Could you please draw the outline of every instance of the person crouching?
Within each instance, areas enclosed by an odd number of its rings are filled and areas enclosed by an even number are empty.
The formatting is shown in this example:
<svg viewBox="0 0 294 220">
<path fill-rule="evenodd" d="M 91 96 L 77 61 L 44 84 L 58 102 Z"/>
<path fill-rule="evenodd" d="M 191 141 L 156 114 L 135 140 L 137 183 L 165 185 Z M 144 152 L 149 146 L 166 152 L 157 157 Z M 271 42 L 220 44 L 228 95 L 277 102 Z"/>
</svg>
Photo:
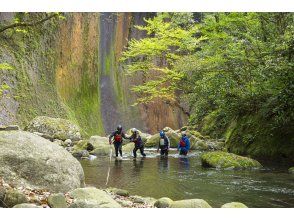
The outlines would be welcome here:
<svg viewBox="0 0 294 220">
<path fill-rule="evenodd" d="M 142 156 L 145 157 L 146 157 L 146 154 L 144 152 L 144 147 L 142 139 L 137 129 L 136 128 L 132 128 L 131 133 L 132 131 L 132 134 L 129 141 L 134 142 L 135 146 L 133 150 L 133 157 L 136 158 L 137 156 L 137 150 L 139 149 Z"/>
</svg>

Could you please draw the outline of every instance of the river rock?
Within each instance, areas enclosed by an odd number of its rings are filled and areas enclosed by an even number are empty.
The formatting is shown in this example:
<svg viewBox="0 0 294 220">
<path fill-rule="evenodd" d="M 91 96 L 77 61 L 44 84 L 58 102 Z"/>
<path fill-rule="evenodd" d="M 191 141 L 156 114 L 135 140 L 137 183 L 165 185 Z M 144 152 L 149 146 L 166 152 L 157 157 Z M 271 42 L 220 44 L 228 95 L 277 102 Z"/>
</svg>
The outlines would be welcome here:
<svg viewBox="0 0 294 220">
<path fill-rule="evenodd" d="M 249 208 L 247 206 L 242 203 L 238 202 L 230 202 L 232 203 L 227 203 L 221 206 L 221 208 Z"/>
<path fill-rule="evenodd" d="M 288 169 L 289 173 L 294 174 L 294 167 L 292 167 Z"/>
<path fill-rule="evenodd" d="M 173 200 L 171 200 L 171 199 L 167 197 L 163 197 L 163 198 L 158 199 L 154 204 L 155 207 L 160 208 L 167 208 L 172 204 Z"/>
<path fill-rule="evenodd" d="M 2 131 L 0 134 L 0 175 L 4 180 L 12 182 L 18 185 L 23 185 L 38 189 L 47 189 L 53 192 L 66 192 L 75 188 L 84 186 L 84 173 L 80 163 L 68 152 L 62 147 L 43 138 L 31 133 L 23 131 Z"/>
<path fill-rule="evenodd" d="M 172 208 L 211 208 L 211 207 L 205 200 L 201 199 L 190 199 L 188 200 L 181 200 L 172 202 L 169 207 Z"/>
<path fill-rule="evenodd" d="M 21 192 L 17 190 L 13 189 L 11 189 L 6 191 L 5 196 L 3 202 L 3 203 L 6 207 L 10 208 L 18 204 L 25 203 L 29 202 L 25 195 Z"/>
<path fill-rule="evenodd" d="M 18 204 L 12 207 L 15 208 L 42 208 L 42 206 L 39 206 L 35 204 L 31 203 L 21 203 L 23 204 Z"/>
<path fill-rule="evenodd" d="M 52 208 L 66 208 L 67 206 L 66 200 L 64 195 L 63 193 L 59 193 L 57 194 L 53 194 L 49 196 L 47 200 L 48 200 L 48 205 Z"/>
<path fill-rule="evenodd" d="M 252 168 L 261 168 L 262 166 L 259 162 L 253 159 L 237 155 L 236 154 L 219 151 L 214 151 L 216 152 L 211 152 L 205 153 L 201 155 L 201 160 L 202 164 L 204 167 L 223 168 L 235 168 L 239 169 Z"/>
<path fill-rule="evenodd" d="M 93 187 L 88 187 L 86 188 L 79 188 L 69 192 L 69 195 L 74 199 L 74 203 L 78 204 L 80 201 L 80 205 L 84 203 L 84 205 L 88 203 L 92 206 L 103 208 L 119 208 L 121 207 L 110 195 L 103 191 Z"/>
<path fill-rule="evenodd" d="M 111 147 L 113 146 L 109 144 L 109 139 L 106 137 L 102 137 L 97 135 L 95 136 L 91 136 L 86 146 L 86 148 L 90 146 L 94 149 L 93 150 L 89 152 L 91 152 L 91 154 L 99 156 L 104 156 L 109 155 L 110 150 L 110 146 Z"/>
<path fill-rule="evenodd" d="M 34 132 L 38 132 L 47 135 L 53 139 L 57 139 L 62 140 L 70 139 L 73 141 L 77 141 L 81 139 L 81 136 L 79 127 L 68 120 L 63 119 L 59 118 L 53 118 L 45 116 L 38 116 L 31 121 L 26 128 L 27 131 Z"/>
<path fill-rule="evenodd" d="M 70 147 L 72 144 L 72 140 L 70 139 L 66 139 L 63 144 L 64 144 L 65 147 Z"/>
<path fill-rule="evenodd" d="M 129 192 L 126 190 L 115 188 L 108 188 L 108 191 L 114 193 L 114 194 L 122 196 L 127 197 L 129 196 Z"/>
<path fill-rule="evenodd" d="M 100 205 L 92 201 L 82 200 L 78 200 L 74 202 L 68 207 L 71 208 L 100 208 Z"/>
</svg>

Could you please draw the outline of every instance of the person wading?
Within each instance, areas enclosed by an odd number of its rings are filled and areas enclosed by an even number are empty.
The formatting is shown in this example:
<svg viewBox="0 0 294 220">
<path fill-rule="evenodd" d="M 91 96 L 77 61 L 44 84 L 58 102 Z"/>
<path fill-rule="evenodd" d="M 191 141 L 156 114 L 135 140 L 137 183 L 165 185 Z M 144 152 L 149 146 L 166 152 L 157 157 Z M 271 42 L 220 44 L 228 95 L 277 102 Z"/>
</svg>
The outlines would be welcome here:
<svg viewBox="0 0 294 220">
<path fill-rule="evenodd" d="M 157 149 L 157 153 L 158 152 L 160 148 L 160 155 L 163 156 L 167 157 L 168 156 L 168 152 L 170 147 L 170 141 L 166 134 L 165 135 L 164 131 L 160 131 L 160 135 L 159 144 Z"/>
<path fill-rule="evenodd" d="M 146 154 L 144 152 L 144 147 L 142 139 L 137 129 L 136 128 L 132 128 L 131 133 L 132 131 L 132 134 L 129 141 L 134 142 L 135 146 L 133 150 L 133 157 L 136 158 L 137 156 L 137 150 L 139 149 L 142 156 L 145 157 L 146 157 Z"/>
<path fill-rule="evenodd" d="M 182 136 L 180 141 L 179 142 L 178 146 L 179 154 L 182 155 L 187 155 L 188 152 L 190 148 L 190 141 L 188 137 L 187 137 L 185 132 L 182 132 Z"/>
<path fill-rule="evenodd" d="M 122 126 L 120 125 L 118 125 L 117 128 L 117 130 L 112 133 L 109 137 L 109 144 L 112 144 L 113 142 L 115 149 L 115 154 L 117 158 L 118 156 L 118 152 L 122 158 L 122 148 L 123 138 L 126 139 L 128 139 L 122 130 Z M 113 141 L 112 143 L 112 139 L 113 137 Z"/>
</svg>

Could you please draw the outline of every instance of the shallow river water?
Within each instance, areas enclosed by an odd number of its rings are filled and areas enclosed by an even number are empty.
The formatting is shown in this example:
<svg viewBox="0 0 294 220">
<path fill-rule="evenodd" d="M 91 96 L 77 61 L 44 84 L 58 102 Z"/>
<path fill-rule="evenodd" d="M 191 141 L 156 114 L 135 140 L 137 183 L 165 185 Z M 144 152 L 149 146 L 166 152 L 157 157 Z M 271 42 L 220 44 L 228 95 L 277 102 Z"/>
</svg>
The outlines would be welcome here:
<svg viewBox="0 0 294 220">
<path fill-rule="evenodd" d="M 200 158 L 200 152 L 194 152 L 185 158 L 179 157 L 175 152 L 171 152 L 167 159 L 161 158 L 157 156 L 151 151 L 147 152 L 147 158 L 138 158 L 134 160 L 129 156 L 125 155 L 123 159 L 118 161 L 113 159 L 110 163 L 109 157 L 100 157 L 90 160 L 81 160 L 85 175 L 86 184 L 100 188 L 113 187 L 129 190 L 132 195 L 150 196 L 155 198 L 166 197 L 176 200 L 195 198 L 200 198 L 206 200 L 212 207 L 219 207 L 225 203 L 235 201 L 241 202 L 245 204 L 249 207 L 294 207 L 294 175 L 288 174 L 286 168 L 278 167 L 266 167 L 261 170 L 221 170 L 202 168 Z M 109 170 L 109 178 L 107 186 L 105 185 L 107 176 Z"/>
</svg>

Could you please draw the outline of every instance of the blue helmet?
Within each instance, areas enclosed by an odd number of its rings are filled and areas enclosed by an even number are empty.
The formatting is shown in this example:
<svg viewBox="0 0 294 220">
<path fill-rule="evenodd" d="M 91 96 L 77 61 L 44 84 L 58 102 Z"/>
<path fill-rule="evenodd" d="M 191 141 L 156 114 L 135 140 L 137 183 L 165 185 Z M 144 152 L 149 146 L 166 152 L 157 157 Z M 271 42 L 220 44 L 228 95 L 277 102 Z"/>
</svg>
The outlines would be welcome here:
<svg viewBox="0 0 294 220">
<path fill-rule="evenodd" d="M 164 137 L 165 135 L 164 131 L 161 130 L 160 133 L 160 137 Z"/>
</svg>

